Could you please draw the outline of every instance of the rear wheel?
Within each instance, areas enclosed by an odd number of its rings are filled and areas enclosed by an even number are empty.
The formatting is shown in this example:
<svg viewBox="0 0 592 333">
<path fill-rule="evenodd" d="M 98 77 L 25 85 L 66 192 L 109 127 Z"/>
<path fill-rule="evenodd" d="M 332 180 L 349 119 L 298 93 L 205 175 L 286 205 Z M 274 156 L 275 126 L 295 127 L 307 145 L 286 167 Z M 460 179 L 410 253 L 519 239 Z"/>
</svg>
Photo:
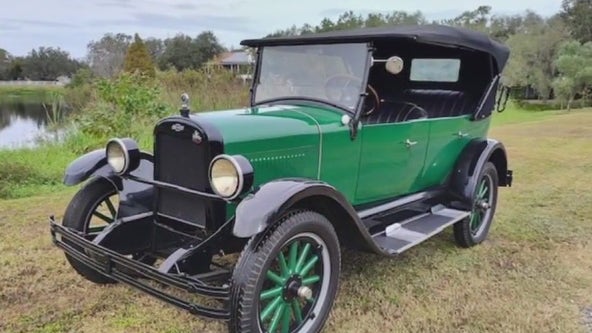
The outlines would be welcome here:
<svg viewBox="0 0 592 333">
<path fill-rule="evenodd" d="M 454 234 L 457 244 L 462 247 L 471 247 L 484 241 L 488 234 L 496 208 L 498 191 L 498 177 L 497 170 L 491 162 L 487 162 L 484 166 L 480 174 L 473 193 L 471 215 L 464 220 L 459 222 L 454 225 Z"/>
<path fill-rule="evenodd" d="M 290 333 L 319 332 L 327 319 L 337 292 L 340 266 L 340 253 L 338 239 L 330 222 L 320 214 L 309 211 L 299 211 L 287 215 L 276 227 L 261 237 L 254 238 L 247 244 L 235 269 L 233 278 L 232 307 L 233 318 L 230 323 L 230 330 L 243 333 L 248 332 Z"/>
</svg>

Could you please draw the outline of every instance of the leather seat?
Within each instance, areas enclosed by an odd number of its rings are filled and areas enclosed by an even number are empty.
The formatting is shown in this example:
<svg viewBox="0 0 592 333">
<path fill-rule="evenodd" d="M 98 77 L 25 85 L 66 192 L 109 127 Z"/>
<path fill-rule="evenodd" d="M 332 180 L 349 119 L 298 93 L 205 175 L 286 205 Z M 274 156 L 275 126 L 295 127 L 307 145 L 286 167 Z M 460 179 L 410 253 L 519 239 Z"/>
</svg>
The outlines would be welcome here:
<svg viewBox="0 0 592 333">
<path fill-rule="evenodd" d="M 410 120 L 427 118 L 428 114 L 424 109 L 412 103 L 400 101 L 381 101 L 381 108 L 363 119 L 363 124 L 373 124 L 390 123 L 408 121 Z"/>
<path fill-rule="evenodd" d="M 460 91 L 448 90 L 409 89 L 403 92 L 402 99 L 419 106 L 426 110 L 430 118 L 449 117 L 459 116 L 465 114 L 470 114 L 476 109 L 476 102 L 465 93 Z"/>
</svg>

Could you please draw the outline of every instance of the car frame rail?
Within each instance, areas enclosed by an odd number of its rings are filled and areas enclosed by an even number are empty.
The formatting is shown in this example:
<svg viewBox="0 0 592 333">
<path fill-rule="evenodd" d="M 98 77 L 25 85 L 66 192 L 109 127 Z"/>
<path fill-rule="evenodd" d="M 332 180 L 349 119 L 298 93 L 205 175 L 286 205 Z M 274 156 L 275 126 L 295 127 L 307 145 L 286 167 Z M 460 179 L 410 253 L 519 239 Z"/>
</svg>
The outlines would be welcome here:
<svg viewBox="0 0 592 333">
<path fill-rule="evenodd" d="M 50 223 L 51 237 L 54 244 L 74 259 L 116 281 L 127 284 L 166 302 L 188 311 L 192 314 L 225 321 L 230 320 L 230 312 L 228 306 L 230 295 L 230 286 L 226 285 L 220 286 L 212 286 L 197 278 L 186 275 L 163 273 L 153 267 L 127 257 L 121 254 L 87 240 L 77 232 L 59 224 L 51 216 Z M 164 287 L 171 287 L 183 290 L 193 294 L 208 297 L 222 301 L 224 305 L 219 308 L 211 308 L 185 300 L 150 285 L 140 279 L 146 279 L 156 282 Z"/>
</svg>

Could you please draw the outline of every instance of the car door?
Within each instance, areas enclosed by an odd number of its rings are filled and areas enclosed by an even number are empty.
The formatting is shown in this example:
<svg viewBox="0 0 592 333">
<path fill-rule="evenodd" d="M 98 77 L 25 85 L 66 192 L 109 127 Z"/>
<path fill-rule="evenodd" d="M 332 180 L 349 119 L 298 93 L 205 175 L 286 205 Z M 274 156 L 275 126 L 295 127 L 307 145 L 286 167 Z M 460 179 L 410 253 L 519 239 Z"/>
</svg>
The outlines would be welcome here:
<svg viewBox="0 0 592 333">
<path fill-rule="evenodd" d="M 356 193 L 356 203 L 360 204 L 389 198 L 419 191 L 419 179 L 422 173 L 428 144 L 429 124 L 426 118 L 396 123 L 388 123 L 363 125 L 359 133 L 362 141 L 362 147 Z"/>
<path fill-rule="evenodd" d="M 471 115 L 462 115 L 454 117 L 429 119 L 428 121 L 430 128 L 429 140 L 430 144 L 427 151 L 425 165 L 423 174 L 420 178 L 420 186 L 426 188 L 441 185 L 445 182 L 452 171 L 460 155 L 469 142 L 475 138 L 484 137 L 489 127 L 490 119 L 486 119 L 477 121 L 471 120 Z"/>
</svg>

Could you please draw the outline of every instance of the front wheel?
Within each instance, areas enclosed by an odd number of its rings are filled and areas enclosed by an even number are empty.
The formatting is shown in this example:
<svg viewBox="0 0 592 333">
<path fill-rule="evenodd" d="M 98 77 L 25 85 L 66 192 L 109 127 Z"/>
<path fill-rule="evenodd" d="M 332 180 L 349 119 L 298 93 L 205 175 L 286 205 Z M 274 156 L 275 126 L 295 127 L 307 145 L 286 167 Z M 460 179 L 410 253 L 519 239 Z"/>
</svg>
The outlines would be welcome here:
<svg viewBox="0 0 592 333">
<path fill-rule="evenodd" d="M 116 221 L 119 202 L 119 198 L 117 190 L 111 182 L 104 178 L 95 178 L 90 181 L 77 192 L 69 204 L 64 215 L 62 223 L 65 227 L 72 229 L 78 232 L 88 240 L 91 241 L 109 225 Z M 67 254 L 66 257 L 71 266 L 83 277 L 92 282 L 99 284 L 104 284 L 116 282 Z M 150 264 L 154 262 L 154 258 L 148 254 L 142 253 L 138 253 L 130 256 L 130 257 L 143 263 Z M 82 250 L 80 248 L 65 239 L 64 242 L 78 250 Z"/>
<path fill-rule="evenodd" d="M 331 309 L 337 292 L 340 268 L 340 251 L 338 239 L 332 224 L 323 216 L 313 211 L 296 211 L 287 215 L 274 227 L 259 237 L 254 237 L 246 246 L 236 266 L 233 277 L 231 308 L 233 315 L 229 324 L 231 332 L 252 333 L 290 333 L 319 332 L 323 327 Z"/>
</svg>

